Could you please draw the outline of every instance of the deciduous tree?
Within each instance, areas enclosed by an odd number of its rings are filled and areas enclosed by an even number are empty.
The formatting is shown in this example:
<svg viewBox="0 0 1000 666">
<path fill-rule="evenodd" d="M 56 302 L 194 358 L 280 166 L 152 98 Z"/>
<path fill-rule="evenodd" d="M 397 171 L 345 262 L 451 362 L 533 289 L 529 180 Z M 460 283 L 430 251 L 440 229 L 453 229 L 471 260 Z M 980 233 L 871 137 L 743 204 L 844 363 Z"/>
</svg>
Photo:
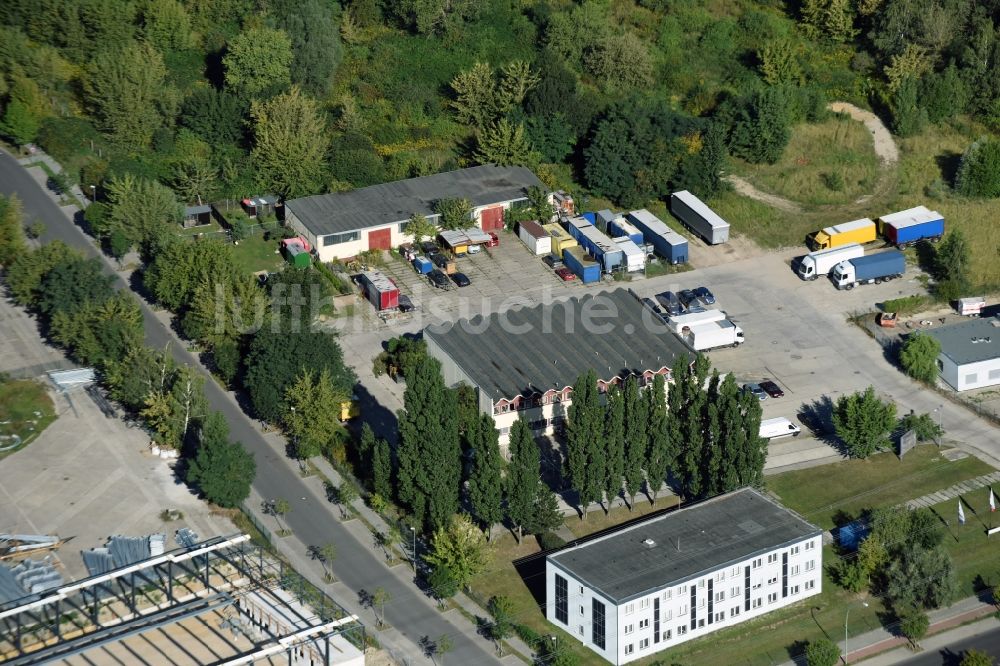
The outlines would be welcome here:
<svg viewBox="0 0 1000 666">
<path fill-rule="evenodd" d="M 512 425 L 509 444 L 510 460 L 505 480 L 505 491 L 507 514 L 508 518 L 517 531 L 518 541 L 521 542 L 524 526 L 529 523 L 534 512 L 540 478 L 540 452 L 529 427 L 523 419 L 519 419 Z"/>
<path fill-rule="evenodd" d="M 604 411 L 598 400 L 596 372 L 590 370 L 579 377 L 574 387 L 572 403 L 568 411 L 567 436 L 567 453 L 568 477 L 571 487 L 578 492 L 580 509 L 585 519 L 588 504 L 601 499 L 605 479 L 603 451 L 601 447 Z"/>
<path fill-rule="evenodd" d="M 270 13 L 276 18 L 277 26 L 289 34 L 292 57 L 290 68 L 291 80 L 313 95 L 322 98 L 329 90 L 335 72 L 343 56 L 339 36 L 336 5 L 318 0 L 279 0 L 269 3 Z"/>
<path fill-rule="evenodd" d="M 291 82 L 290 69 L 293 57 L 291 40 L 285 31 L 259 25 L 252 25 L 229 41 L 224 61 L 226 86 L 236 95 L 255 97 L 266 92 L 280 90 Z"/>
<path fill-rule="evenodd" d="M 183 210 L 174 193 L 157 181 L 126 174 L 120 177 L 114 177 L 106 184 L 109 209 L 100 226 L 95 229 L 99 236 L 107 238 L 117 230 L 128 239 L 129 243 L 139 245 L 146 255 L 150 254 L 151 245 L 165 229 L 174 232 L 174 226 L 182 220 Z"/>
<path fill-rule="evenodd" d="M 638 383 L 634 376 L 630 376 L 625 383 L 624 395 L 625 443 L 624 475 L 625 479 L 625 489 L 629 496 L 630 511 L 634 507 L 636 494 L 641 490 L 644 479 L 643 471 L 646 467 L 646 457 L 649 446 L 648 419 L 648 408 L 643 402 L 639 392 Z"/>
<path fill-rule="evenodd" d="M 22 224 L 22 210 L 20 201 L 15 194 L 9 197 L 0 195 L 0 266 L 8 266 L 18 257 L 28 252 Z"/>
<path fill-rule="evenodd" d="M 474 157 L 480 164 L 493 163 L 500 166 L 534 166 L 540 161 L 540 157 L 532 148 L 523 124 L 512 122 L 504 117 L 489 124 L 478 133 L 477 146 Z"/>
<path fill-rule="evenodd" d="M 209 501 L 223 507 L 230 508 L 238 506 L 249 496 L 251 486 L 256 474 L 256 464 L 252 455 L 245 450 L 241 443 L 230 441 L 228 425 L 220 412 L 211 412 L 201 423 L 199 428 L 197 451 L 188 464 L 186 477 L 188 482 L 195 485 Z"/>
<path fill-rule="evenodd" d="M 450 516 L 450 521 L 437 529 L 434 533 L 431 552 L 423 558 L 433 567 L 447 567 L 460 587 L 464 587 L 474 577 L 484 570 L 489 561 L 489 552 L 484 535 L 463 513 Z"/>
<path fill-rule="evenodd" d="M 447 230 L 461 229 L 470 227 L 472 223 L 471 215 L 472 211 L 472 204 L 466 199 L 445 198 L 434 202 L 434 210 L 440 217 L 440 227 Z"/>
<path fill-rule="evenodd" d="M 837 645 L 827 638 L 821 638 L 809 642 L 806 648 L 806 660 L 807 666 L 836 666 L 840 659 L 841 654 Z"/>
<path fill-rule="evenodd" d="M 439 361 L 430 357 L 424 357 L 407 376 L 407 386 L 404 392 L 404 409 L 399 413 L 398 496 L 418 521 L 430 530 L 437 530 L 448 524 L 448 520 L 459 509 L 459 488 L 461 481 L 461 453 L 454 393 L 444 386 Z"/>
<path fill-rule="evenodd" d="M 604 424 L 605 470 L 605 482 L 603 489 L 607 497 L 609 511 L 614 500 L 622 494 L 623 481 L 625 477 L 626 457 L 626 406 L 625 401 L 628 394 L 628 388 L 624 394 L 616 385 L 608 390 Z"/>
<path fill-rule="evenodd" d="M 503 484 L 502 480 L 503 460 L 500 452 L 498 440 L 499 435 L 492 417 L 488 415 L 481 415 L 477 422 L 469 427 L 478 430 L 478 435 L 475 439 L 477 445 L 472 452 L 472 470 L 468 484 L 469 499 L 473 516 L 487 529 L 487 540 L 491 539 L 492 527 L 503 519 Z"/>
<path fill-rule="evenodd" d="M 646 455 L 646 466 L 647 484 L 654 502 L 658 492 L 666 480 L 667 472 L 672 468 L 676 454 L 676 442 L 671 441 L 668 420 L 675 417 L 668 413 L 664 375 L 655 375 L 652 386 L 645 392 L 645 398 L 647 413 L 647 439 L 649 448 Z"/>
<path fill-rule="evenodd" d="M 941 348 L 940 343 L 935 337 L 917 332 L 907 336 L 900 350 L 900 361 L 905 371 L 913 378 L 928 384 L 935 384 L 938 375 L 937 360 Z"/>
<path fill-rule="evenodd" d="M 294 451 L 300 460 L 322 454 L 333 438 L 344 431 L 339 419 L 341 403 L 348 398 L 347 394 L 335 386 L 328 366 L 315 373 L 307 369 L 300 372 L 295 381 L 286 390 L 285 399 L 288 409 L 284 417 L 284 422 L 292 441 Z"/>
<path fill-rule="evenodd" d="M 276 191 L 289 199 L 317 192 L 321 185 L 326 156 L 329 145 L 324 121 L 316 102 L 294 87 L 289 91 L 266 101 L 254 101 L 251 106 L 254 145 L 251 155 L 258 170 L 258 181 L 262 187 Z"/>
<path fill-rule="evenodd" d="M 896 424 L 896 407 L 894 403 L 881 401 L 876 394 L 874 388 L 870 386 L 865 391 L 840 397 L 835 406 L 833 414 L 833 422 L 838 436 L 844 443 L 850 455 L 856 458 L 865 458 L 890 444 L 889 436 Z"/>
</svg>

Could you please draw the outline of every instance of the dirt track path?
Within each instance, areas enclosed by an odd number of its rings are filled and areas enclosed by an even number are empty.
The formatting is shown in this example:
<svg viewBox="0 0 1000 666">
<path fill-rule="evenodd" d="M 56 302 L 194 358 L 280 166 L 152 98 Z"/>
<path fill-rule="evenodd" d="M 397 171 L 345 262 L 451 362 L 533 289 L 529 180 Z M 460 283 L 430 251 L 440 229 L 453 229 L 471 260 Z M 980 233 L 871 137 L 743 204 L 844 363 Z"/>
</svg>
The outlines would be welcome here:
<svg viewBox="0 0 1000 666">
<path fill-rule="evenodd" d="M 863 196 L 853 203 L 862 205 L 883 190 L 888 178 L 893 175 L 893 168 L 899 160 L 898 148 L 890 132 L 878 116 L 847 102 L 831 102 L 827 107 L 831 112 L 847 114 L 852 119 L 862 123 L 872 135 L 874 151 L 882 163 L 882 169 L 874 192 Z M 723 179 L 732 185 L 739 194 L 766 204 L 774 208 L 788 212 L 795 213 L 804 211 L 802 205 L 786 198 L 759 190 L 751 183 L 738 175 L 728 175 Z"/>
</svg>

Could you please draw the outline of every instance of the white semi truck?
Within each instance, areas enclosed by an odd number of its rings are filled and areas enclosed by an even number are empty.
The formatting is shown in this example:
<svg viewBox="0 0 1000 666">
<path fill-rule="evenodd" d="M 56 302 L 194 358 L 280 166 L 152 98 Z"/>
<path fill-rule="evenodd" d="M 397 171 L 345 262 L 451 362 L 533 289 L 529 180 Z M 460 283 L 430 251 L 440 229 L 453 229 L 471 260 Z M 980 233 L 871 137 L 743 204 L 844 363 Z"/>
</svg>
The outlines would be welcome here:
<svg viewBox="0 0 1000 666">
<path fill-rule="evenodd" d="M 864 248 L 859 244 L 850 244 L 842 246 L 810 253 L 803 257 L 798 267 L 798 274 L 801 279 L 810 281 L 829 274 L 839 262 L 858 258 L 864 256 Z"/>
</svg>

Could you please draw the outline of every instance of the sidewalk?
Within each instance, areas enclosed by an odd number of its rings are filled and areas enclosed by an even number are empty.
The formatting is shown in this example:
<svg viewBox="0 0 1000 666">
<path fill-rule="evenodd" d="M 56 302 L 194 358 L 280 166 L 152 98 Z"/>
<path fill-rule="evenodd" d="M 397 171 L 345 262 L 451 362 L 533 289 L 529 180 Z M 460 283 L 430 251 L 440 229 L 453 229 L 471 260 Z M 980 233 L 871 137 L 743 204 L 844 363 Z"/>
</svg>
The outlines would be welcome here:
<svg viewBox="0 0 1000 666">
<path fill-rule="evenodd" d="M 1000 621 L 991 617 L 997 610 L 997 606 L 982 601 L 976 597 L 968 597 L 948 607 L 928 612 L 930 623 L 927 636 L 918 644 L 926 651 L 947 645 L 965 636 L 980 632 L 963 625 L 981 618 L 989 618 L 975 624 L 989 623 L 983 631 L 1000 625 Z M 876 666 L 885 666 L 901 662 L 914 657 L 914 652 L 907 648 L 908 641 L 904 637 L 895 635 L 884 627 L 869 632 L 849 637 L 848 663 L 862 662 Z M 781 666 L 796 666 L 804 661 L 804 656 L 801 662 L 792 659 Z M 836 642 L 842 653 L 844 648 L 843 636 Z"/>
<path fill-rule="evenodd" d="M 1000 470 L 993 473 L 958 483 L 944 490 L 932 493 L 906 502 L 906 507 L 910 509 L 921 507 L 928 507 L 985 487 L 1000 482 Z"/>
</svg>

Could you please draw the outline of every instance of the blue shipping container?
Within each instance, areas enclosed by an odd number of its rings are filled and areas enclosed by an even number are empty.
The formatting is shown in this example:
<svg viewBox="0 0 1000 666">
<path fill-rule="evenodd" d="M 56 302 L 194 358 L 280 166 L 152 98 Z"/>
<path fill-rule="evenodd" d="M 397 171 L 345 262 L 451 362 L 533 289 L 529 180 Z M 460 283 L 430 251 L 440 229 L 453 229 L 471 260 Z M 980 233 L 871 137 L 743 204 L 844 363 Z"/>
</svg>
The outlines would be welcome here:
<svg viewBox="0 0 1000 666">
<path fill-rule="evenodd" d="M 647 242 L 654 242 L 653 237 L 662 235 L 670 231 L 669 227 L 657 217 L 645 209 L 638 209 L 627 214 L 627 219 L 643 233 Z"/>
<path fill-rule="evenodd" d="M 619 218 L 609 223 L 607 233 L 613 238 L 617 238 L 622 236 L 626 236 L 634 243 L 638 245 L 642 245 L 644 241 L 642 232 L 629 222 L 623 218 Z"/>
<path fill-rule="evenodd" d="M 414 268 L 418 274 L 424 275 L 429 273 L 433 267 L 431 260 L 424 257 L 415 257 L 412 262 Z"/>
<path fill-rule="evenodd" d="M 608 224 L 614 219 L 615 215 L 608 208 L 603 210 L 597 211 L 595 218 L 593 222 L 601 231 L 608 232 Z"/>
<path fill-rule="evenodd" d="M 927 221 L 920 224 L 896 229 L 895 244 L 900 245 L 914 243 L 922 239 L 929 238 L 941 238 L 944 234 L 944 218 Z"/>
<path fill-rule="evenodd" d="M 664 247 L 665 251 L 661 252 L 666 259 L 672 264 L 686 263 L 688 260 L 688 242 L 684 237 L 674 231 L 669 231 L 659 237 L 659 241 Z"/>
<path fill-rule="evenodd" d="M 595 227 L 589 226 L 579 230 L 578 242 L 588 253 L 601 263 L 604 271 L 609 272 L 623 264 L 624 260 L 624 254 L 619 246 Z"/>
<path fill-rule="evenodd" d="M 588 221 L 579 217 L 568 219 L 566 227 L 571 237 L 579 242 L 584 229 L 596 229 L 591 222 Z"/>
<path fill-rule="evenodd" d="M 586 212 L 581 214 L 583 218 L 587 220 L 591 225 L 595 224 L 596 218 L 596 214 L 592 212 Z"/>
<path fill-rule="evenodd" d="M 563 260 L 566 267 L 573 271 L 584 284 L 588 284 L 600 281 L 601 271 L 601 267 L 596 261 L 585 255 L 582 249 L 578 247 L 567 248 L 563 252 Z"/>
</svg>

